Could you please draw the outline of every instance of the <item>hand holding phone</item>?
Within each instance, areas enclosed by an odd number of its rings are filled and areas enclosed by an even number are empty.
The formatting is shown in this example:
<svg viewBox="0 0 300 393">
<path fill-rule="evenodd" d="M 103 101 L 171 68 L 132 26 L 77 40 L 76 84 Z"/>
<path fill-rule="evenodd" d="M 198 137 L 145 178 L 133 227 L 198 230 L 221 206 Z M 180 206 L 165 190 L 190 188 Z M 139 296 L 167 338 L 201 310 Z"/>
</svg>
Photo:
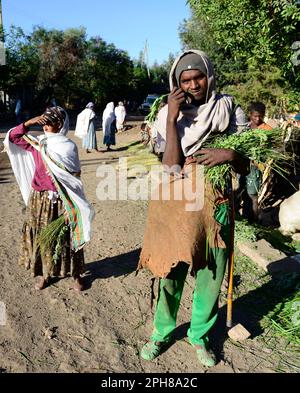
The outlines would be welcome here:
<svg viewBox="0 0 300 393">
<path fill-rule="evenodd" d="M 179 115 L 179 110 L 180 112 L 181 107 L 185 102 L 186 97 L 185 96 L 185 92 L 180 88 L 178 88 L 174 87 L 168 97 L 168 120 L 172 121 L 176 121 Z"/>
</svg>

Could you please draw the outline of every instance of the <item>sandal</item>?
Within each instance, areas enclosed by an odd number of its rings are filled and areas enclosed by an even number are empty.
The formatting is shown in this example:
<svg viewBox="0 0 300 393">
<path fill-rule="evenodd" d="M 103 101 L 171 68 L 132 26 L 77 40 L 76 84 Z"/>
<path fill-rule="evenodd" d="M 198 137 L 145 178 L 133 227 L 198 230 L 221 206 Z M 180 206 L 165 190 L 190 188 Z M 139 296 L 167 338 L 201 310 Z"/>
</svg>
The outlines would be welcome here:
<svg viewBox="0 0 300 393">
<path fill-rule="evenodd" d="M 216 363 L 217 363 L 215 354 L 209 349 L 208 349 L 203 345 L 195 344 L 191 344 L 196 350 L 197 357 L 201 364 L 205 366 L 206 367 L 212 367 L 216 365 Z"/>
<path fill-rule="evenodd" d="M 144 359 L 145 360 L 152 360 L 159 356 L 166 345 L 168 343 L 164 342 L 159 342 L 149 341 L 143 346 L 140 352 L 140 357 Z"/>
</svg>

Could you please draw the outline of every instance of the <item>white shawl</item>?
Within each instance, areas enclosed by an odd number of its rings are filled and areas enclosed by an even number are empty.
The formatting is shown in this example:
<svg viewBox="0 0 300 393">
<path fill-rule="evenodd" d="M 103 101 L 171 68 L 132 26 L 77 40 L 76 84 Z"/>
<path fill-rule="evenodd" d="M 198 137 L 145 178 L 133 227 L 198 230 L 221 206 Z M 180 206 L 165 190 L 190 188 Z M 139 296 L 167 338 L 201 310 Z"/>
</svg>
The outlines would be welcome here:
<svg viewBox="0 0 300 393">
<path fill-rule="evenodd" d="M 123 106 L 120 105 L 115 108 L 115 113 L 117 121 L 118 122 L 122 124 L 122 122 L 123 124 L 125 119 L 126 113 L 126 111 L 124 106 Z"/>
<path fill-rule="evenodd" d="M 111 102 L 107 104 L 102 116 L 102 124 L 103 134 L 106 135 L 110 135 L 111 129 L 111 127 L 110 129 L 112 123 L 115 119 L 114 107 L 114 103 L 112 102 Z"/>
<path fill-rule="evenodd" d="M 78 137 L 79 138 L 83 138 L 88 132 L 90 121 L 91 120 L 96 116 L 94 111 L 93 110 L 89 108 L 85 108 L 77 117 L 77 119 L 75 131 L 74 135 Z"/>
<path fill-rule="evenodd" d="M 59 133 L 47 136 L 43 135 L 35 138 L 31 135 L 26 135 L 31 144 L 40 152 L 44 146 L 48 156 L 42 156 L 50 175 L 54 181 L 58 181 L 64 188 L 67 194 L 77 207 L 79 212 L 82 223 L 82 229 L 85 243 L 91 239 L 91 224 L 94 217 L 94 209 L 87 200 L 84 193 L 82 182 L 78 176 L 80 173 L 80 164 L 77 147 L 75 143 L 65 136 L 68 131 L 69 119 L 66 113 L 66 119 L 62 128 Z M 35 168 L 33 157 L 31 153 L 22 149 L 9 141 L 9 134 L 12 129 L 7 132 L 4 142 L 5 148 L 10 160 L 12 168 L 21 191 L 22 196 L 27 206 L 32 187 L 31 186 Z"/>
</svg>

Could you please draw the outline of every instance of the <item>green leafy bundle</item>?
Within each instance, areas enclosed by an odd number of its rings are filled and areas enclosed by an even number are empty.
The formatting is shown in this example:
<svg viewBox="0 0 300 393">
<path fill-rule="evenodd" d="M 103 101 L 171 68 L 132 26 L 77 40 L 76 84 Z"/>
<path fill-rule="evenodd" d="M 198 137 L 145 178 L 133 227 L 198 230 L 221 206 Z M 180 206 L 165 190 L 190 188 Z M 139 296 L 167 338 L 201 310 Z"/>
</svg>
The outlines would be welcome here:
<svg viewBox="0 0 300 393">
<path fill-rule="evenodd" d="M 40 247 L 41 255 L 45 255 L 46 252 L 50 250 L 53 254 L 53 260 L 56 264 L 61 253 L 65 235 L 69 227 L 65 223 L 65 219 L 64 215 L 62 215 L 42 229 L 38 239 L 38 246 Z"/>
<path fill-rule="evenodd" d="M 149 123 L 153 123 L 155 120 L 159 110 L 160 105 L 162 101 L 168 94 L 166 94 L 159 97 L 155 100 L 151 106 L 150 111 L 151 112 L 147 115 L 146 119 Z"/>
<path fill-rule="evenodd" d="M 217 148 L 232 149 L 253 161 L 257 164 L 269 165 L 272 169 L 285 178 L 287 171 L 285 168 L 291 159 L 291 155 L 282 151 L 283 142 L 282 139 L 282 129 L 278 128 L 275 128 L 271 130 L 255 129 L 246 131 L 240 134 L 234 134 L 227 136 L 219 136 L 213 139 L 213 141 L 204 146 L 207 148 Z M 215 189 L 225 190 L 226 186 L 230 180 L 230 178 L 232 167 L 228 164 L 224 164 L 209 168 L 205 168 L 207 178 Z"/>
</svg>

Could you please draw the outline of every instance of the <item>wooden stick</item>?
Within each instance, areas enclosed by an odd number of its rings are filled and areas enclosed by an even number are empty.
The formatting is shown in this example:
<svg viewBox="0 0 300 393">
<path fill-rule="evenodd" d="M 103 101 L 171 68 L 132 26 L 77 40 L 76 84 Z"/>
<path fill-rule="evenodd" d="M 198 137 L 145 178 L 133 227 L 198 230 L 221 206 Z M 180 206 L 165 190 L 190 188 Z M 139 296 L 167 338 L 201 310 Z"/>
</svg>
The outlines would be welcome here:
<svg viewBox="0 0 300 393">
<path fill-rule="evenodd" d="M 234 203 L 234 194 L 232 190 L 231 194 L 230 213 L 230 240 L 229 251 L 228 274 L 229 278 L 228 281 L 227 304 L 227 315 L 226 326 L 229 328 L 233 327 L 232 326 L 232 305 L 233 295 L 232 297 L 233 291 L 233 282 L 234 260 L 234 222 L 235 218 Z"/>
</svg>

